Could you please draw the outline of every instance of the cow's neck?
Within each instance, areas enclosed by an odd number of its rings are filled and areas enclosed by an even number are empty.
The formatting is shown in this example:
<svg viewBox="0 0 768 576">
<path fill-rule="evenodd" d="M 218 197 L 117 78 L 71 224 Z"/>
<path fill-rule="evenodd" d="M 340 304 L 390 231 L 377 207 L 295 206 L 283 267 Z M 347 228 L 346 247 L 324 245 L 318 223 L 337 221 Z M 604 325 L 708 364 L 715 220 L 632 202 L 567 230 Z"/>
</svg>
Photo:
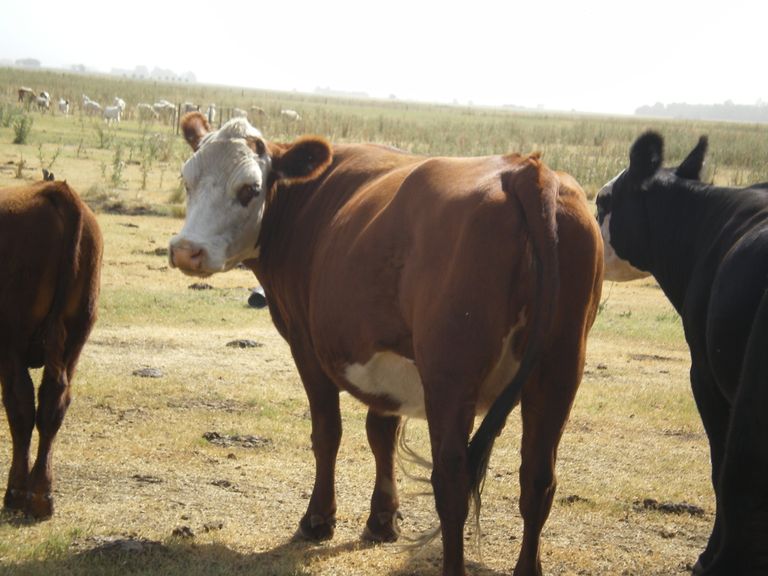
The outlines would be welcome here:
<svg viewBox="0 0 768 576">
<path fill-rule="evenodd" d="M 267 293 L 267 297 L 274 322 L 283 336 L 290 340 L 288 333 L 297 328 L 299 333 L 306 333 L 303 326 L 295 326 L 296 322 L 305 322 L 308 317 L 310 280 L 314 254 L 323 233 L 328 227 L 339 209 L 353 192 L 342 186 L 322 186 L 340 161 L 335 153 L 334 163 L 320 179 L 306 183 L 279 186 L 270 197 L 263 218 L 259 241 L 259 258 L 248 263 Z"/>
<path fill-rule="evenodd" d="M 272 315 L 278 329 L 286 337 L 285 331 L 291 323 L 291 318 L 287 318 L 288 310 L 305 310 L 308 299 L 308 271 L 311 265 L 311 247 L 315 245 L 324 220 L 321 213 L 314 218 L 307 218 L 305 212 L 310 203 L 311 193 L 309 185 L 295 185 L 277 190 L 263 216 L 259 242 L 259 258 L 248 262 L 248 264 L 265 290 Z M 299 318 L 306 315 L 296 314 Z"/>
<path fill-rule="evenodd" d="M 649 243 L 651 272 L 677 311 L 682 312 L 691 281 L 704 282 L 710 287 L 715 270 L 713 262 L 719 261 L 712 252 L 719 249 L 717 239 L 728 232 L 728 223 L 731 219 L 735 208 L 730 191 L 700 184 L 688 182 L 670 189 L 666 187 L 655 187 L 649 190 L 646 200 L 650 231 Z"/>
</svg>

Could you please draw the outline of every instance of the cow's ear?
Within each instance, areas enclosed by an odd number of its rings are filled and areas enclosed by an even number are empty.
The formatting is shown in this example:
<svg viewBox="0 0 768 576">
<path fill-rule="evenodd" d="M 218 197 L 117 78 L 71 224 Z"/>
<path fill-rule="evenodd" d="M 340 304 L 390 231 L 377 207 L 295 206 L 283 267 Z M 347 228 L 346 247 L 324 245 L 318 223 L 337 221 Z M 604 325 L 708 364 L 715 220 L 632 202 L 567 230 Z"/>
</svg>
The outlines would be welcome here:
<svg viewBox="0 0 768 576">
<path fill-rule="evenodd" d="M 706 136 L 701 136 L 697 145 L 675 171 L 675 175 L 681 178 L 691 180 L 700 180 L 701 174 L 708 145 L 708 140 Z"/>
<path fill-rule="evenodd" d="M 210 132 L 210 127 L 206 118 L 202 113 L 196 111 L 189 113 L 182 117 L 181 125 L 185 140 L 186 140 L 195 152 L 197 150 L 204 136 Z"/>
<path fill-rule="evenodd" d="M 307 136 L 299 139 L 293 143 L 286 146 L 270 146 L 270 152 L 272 159 L 272 166 L 278 180 L 288 181 L 294 183 L 309 181 L 319 177 L 331 163 L 333 156 L 330 144 L 323 138 L 312 136 Z"/>
<path fill-rule="evenodd" d="M 646 132 L 637 139 L 630 149 L 630 165 L 628 170 L 628 174 L 631 178 L 641 181 L 653 176 L 661 167 L 663 160 L 663 139 L 658 133 L 652 132 Z"/>
</svg>

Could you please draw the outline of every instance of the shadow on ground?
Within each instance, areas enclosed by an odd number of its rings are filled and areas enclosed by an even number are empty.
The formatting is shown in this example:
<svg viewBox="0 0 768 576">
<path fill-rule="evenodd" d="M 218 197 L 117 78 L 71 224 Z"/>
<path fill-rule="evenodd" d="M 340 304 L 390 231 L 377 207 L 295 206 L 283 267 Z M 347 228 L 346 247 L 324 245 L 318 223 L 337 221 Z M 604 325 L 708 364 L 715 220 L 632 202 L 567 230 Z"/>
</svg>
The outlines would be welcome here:
<svg viewBox="0 0 768 576">
<path fill-rule="evenodd" d="M 377 546 L 358 540 L 344 542 L 319 544 L 289 541 L 266 551 L 255 553 L 241 553 L 218 543 L 199 544 L 190 539 L 179 537 L 164 543 L 135 537 L 90 537 L 75 542 L 61 550 L 48 559 L 23 562 L 10 566 L 0 567 L 0 574 L 10 574 L 14 576 L 69 575 L 86 576 L 95 575 L 104 576 L 134 574 L 173 576 L 213 576 L 226 575 L 291 576 L 321 574 L 378 574 L 375 567 L 369 566 L 354 568 L 354 564 L 343 558 L 345 554 L 353 554 Z M 440 546 L 432 545 L 415 552 L 406 552 L 396 545 L 390 545 L 392 554 L 402 554 L 404 564 L 391 572 L 383 571 L 394 576 L 439 576 L 441 563 Z M 491 570 L 479 564 L 469 563 L 467 567 L 473 576 L 501 576 L 500 572 Z M 339 558 L 339 572 L 333 569 L 332 558 Z M 2 518 L 5 523 L 25 523 Z"/>
</svg>

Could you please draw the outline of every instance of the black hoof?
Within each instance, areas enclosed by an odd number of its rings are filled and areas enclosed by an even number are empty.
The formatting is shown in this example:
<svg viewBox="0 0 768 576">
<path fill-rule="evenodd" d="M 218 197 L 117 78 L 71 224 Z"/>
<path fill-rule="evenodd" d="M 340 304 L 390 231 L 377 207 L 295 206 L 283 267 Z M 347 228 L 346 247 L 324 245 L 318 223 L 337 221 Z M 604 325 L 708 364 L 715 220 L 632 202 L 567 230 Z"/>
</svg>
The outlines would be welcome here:
<svg viewBox="0 0 768 576">
<path fill-rule="evenodd" d="M 27 495 L 26 491 L 14 489 L 8 489 L 5 494 L 4 499 L 4 509 L 11 511 L 25 512 L 27 504 Z"/>
<path fill-rule="evenodd" d="M 298 531 L 294 536 L 294 540 L 301 541 L 319 541 L 330 540 L 334 535 L 336 520 L 334 515 L 327 519 L 319 515 L 306 515 L 300 522 Z"/>
<path fill-rule="evenodd" d="M 395 542 L 399 539 L 400 533 L 400 528 L 399 524 L 403 517 L 399 511 L 395 511 L 394 513 L 386 512 L 371 515 L 368 520 L 362 536 L 363 540 L 376 543 Z"/>
<path fill-rule="evenodd" d="M 37 520 L 46 520 L 52 517 L 54 510 L 52 495 L 50 493 L 42 494 L 34 494 L 30 493 L 27 497 L 25 511 L 27 515 L 32 517 Z"/>
</svg>

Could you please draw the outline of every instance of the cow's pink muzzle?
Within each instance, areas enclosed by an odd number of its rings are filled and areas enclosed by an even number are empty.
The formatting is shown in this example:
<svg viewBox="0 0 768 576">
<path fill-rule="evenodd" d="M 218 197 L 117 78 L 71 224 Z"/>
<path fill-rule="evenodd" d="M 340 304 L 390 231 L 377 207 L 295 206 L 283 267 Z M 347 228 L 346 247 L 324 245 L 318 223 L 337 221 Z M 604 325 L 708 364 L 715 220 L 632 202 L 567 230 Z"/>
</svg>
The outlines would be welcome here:
<svg viewBox="0 0 768 576">
<path fill-rule="evenodd" d="M 205 258 L 205 250 L 197 244 L 187 240 L 181 239 L 171 242 L 169 250 L 169 263 L 171 267 L 176 267 L 185 273 L 200 274 Z"/>
</svg>

